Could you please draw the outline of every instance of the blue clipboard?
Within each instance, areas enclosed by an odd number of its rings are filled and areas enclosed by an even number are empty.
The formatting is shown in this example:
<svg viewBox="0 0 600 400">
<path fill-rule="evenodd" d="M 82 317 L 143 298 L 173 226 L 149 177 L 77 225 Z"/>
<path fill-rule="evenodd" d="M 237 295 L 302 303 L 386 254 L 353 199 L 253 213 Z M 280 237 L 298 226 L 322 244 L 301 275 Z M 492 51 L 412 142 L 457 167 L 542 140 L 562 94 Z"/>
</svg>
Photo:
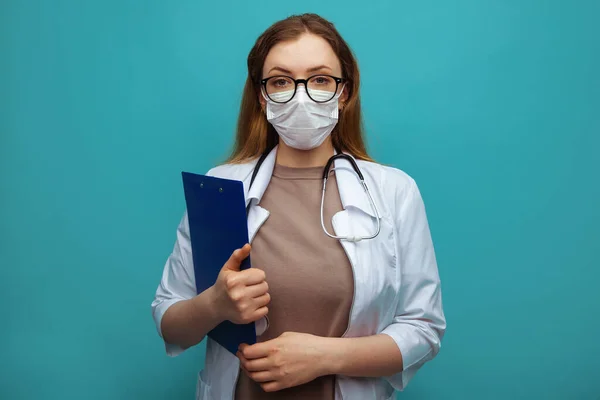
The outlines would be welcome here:
<svg viewBox="0 0 600 400">
<path fill-rule="evenodd" d="M 201 293 L 210 287 L 216 282 L 219 272 L 234 250 L 242 247 L 249 242 L 247 224 L 247 218 L 243 185 L 241 181 L 231 180 L 196 174 L 186 172 L 182 172 L 182 176 L 188 216 L 196 286 L 197 293 Z M 251 345 L 256 343 L 256 332 L 255 323 L 239 325 L 229 321 L 225 321 L 206 334 L 211 338 L 235 355 L 241 342 Z M 241 270 L 251 268 L 249 256 L 240 266 Z"/>
</svg>

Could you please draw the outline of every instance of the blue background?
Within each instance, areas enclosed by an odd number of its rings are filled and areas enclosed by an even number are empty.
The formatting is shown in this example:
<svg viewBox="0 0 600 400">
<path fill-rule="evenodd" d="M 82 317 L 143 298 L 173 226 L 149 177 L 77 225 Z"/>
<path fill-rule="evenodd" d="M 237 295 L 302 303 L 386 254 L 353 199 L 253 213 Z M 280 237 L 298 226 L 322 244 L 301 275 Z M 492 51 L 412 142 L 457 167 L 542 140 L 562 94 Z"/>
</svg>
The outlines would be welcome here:
<svg viewBox="0 0 600 400">
<path fill-rule="evenodd" d="M 365 122 L 371 154 L 379 161 L 401 168 L 416 178 L 425 198 L 438 257 L 449 329 L 440 356 L 423 368 L 399 399 L 600 399 L 600 267 L 597 257 L 600 239 L 600 96 L 600 3 L 596 1 L 533 0 L 381 1 L 360 2 L 307 0 L 296 6 L 281 1 L 147 1 L 3 0 L 0 6 L 0 279 L 0 399 L 164 399 L 193 397 L 196 373 L 204 362 L 202 345 L 173 360 L 165 355 L 151 318 L 150 305 L 184 207 L 180 170 L 202 173 L 224 159 L 231 145 L 245 72 L 246 56 L 257 36 L 273 22 L 292 13 L 312 11 L 331 19 L 356 53 L 362 70 Z"/>
</svg>

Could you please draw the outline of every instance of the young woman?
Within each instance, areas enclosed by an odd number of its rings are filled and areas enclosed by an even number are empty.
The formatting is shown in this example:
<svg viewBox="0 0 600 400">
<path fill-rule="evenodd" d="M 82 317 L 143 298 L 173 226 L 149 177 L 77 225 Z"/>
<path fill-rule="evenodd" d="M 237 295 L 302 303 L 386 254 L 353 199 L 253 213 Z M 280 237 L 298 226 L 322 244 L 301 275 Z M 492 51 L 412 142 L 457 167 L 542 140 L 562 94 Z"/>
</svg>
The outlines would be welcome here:
<svg viewBox="0 0 600 400">
<path fill-rule="evenodd" d="M 235 251 L 224 265 L 214 286 L 196 296 L 187 213 L 179 225 L 175 247 L 167 261 L 152 307 L 157 329 L 165 341 L 168 354 L 174 356 L 202 341 L 208 332 L 224 320 L 239 324 L 269 320 L 265 332 L 257 332 L 258 344 L 242 344 L 236 357 L 211 339 L 207 340 L 206 366 L 198 378 L 197 399 L 392 399 L 395 389 L 402 390 L 420 367 L 438 353 L 446 325 L 442 305 L 440 282 L 424 205 L 415 181 L 402 171 L 372 162 L 365 149 L 361 124 L 358 66 L 349 48 L 331 23 L 312 13 L 278 21 L 258 38 L 248 57 L 248 76 L 243 94 L 235 148 L 228 163 L 209 170 L 209 175 L 243 181 L 248 208 L 248 228 L 251 243 Z M 240 262 L 251 254 L 252 268 L 240 272 Z"/>
</svg>

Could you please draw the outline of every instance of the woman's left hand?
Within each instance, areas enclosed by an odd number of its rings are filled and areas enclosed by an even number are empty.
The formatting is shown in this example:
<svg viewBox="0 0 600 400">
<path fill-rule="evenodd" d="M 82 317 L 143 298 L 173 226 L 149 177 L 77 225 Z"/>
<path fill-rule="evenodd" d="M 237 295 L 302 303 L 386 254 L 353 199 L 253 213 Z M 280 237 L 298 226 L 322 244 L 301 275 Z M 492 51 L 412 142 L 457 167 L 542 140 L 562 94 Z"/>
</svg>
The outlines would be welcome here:
<svg viewBox="0 0 600 400">
<path fill-rule="evenodd" d="M 260 384 L 264 391 L 270 392 L 301 385 L 328 373 L 325 363 L 327 359 L 326 352 L 326 338 L 304 333 L 286 332 L 277 338 L 253 345 L 241 344 L 237 354 L 243 368 L 250 378 Z"/>
</svg>

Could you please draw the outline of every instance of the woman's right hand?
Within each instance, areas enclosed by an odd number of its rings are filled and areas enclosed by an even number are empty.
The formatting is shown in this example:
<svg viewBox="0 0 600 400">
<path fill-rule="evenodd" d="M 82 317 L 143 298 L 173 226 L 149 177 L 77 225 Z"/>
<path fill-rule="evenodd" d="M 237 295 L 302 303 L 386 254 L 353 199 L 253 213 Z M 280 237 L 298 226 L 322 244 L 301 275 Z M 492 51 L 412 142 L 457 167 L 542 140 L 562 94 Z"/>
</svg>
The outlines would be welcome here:
<svg viewBox="0 0 600 400">
<path fill-rule="evenodd" d="M 255 268 L 250 268 L 240 272 L 240 266 L 243 260 L 249 256 L 251 247 L 248 243 L 245 246 L 234 251 L 219 273 L 217 280 L 213 286 L 215 294 L 215 304 L 219 314 L 223 319 L 228 320 L 236 324 L 246 324 L 257 321 L 267 315 L 268 311 L 267 305 L 270 301 L 265 271 Z"/>
</svg>

